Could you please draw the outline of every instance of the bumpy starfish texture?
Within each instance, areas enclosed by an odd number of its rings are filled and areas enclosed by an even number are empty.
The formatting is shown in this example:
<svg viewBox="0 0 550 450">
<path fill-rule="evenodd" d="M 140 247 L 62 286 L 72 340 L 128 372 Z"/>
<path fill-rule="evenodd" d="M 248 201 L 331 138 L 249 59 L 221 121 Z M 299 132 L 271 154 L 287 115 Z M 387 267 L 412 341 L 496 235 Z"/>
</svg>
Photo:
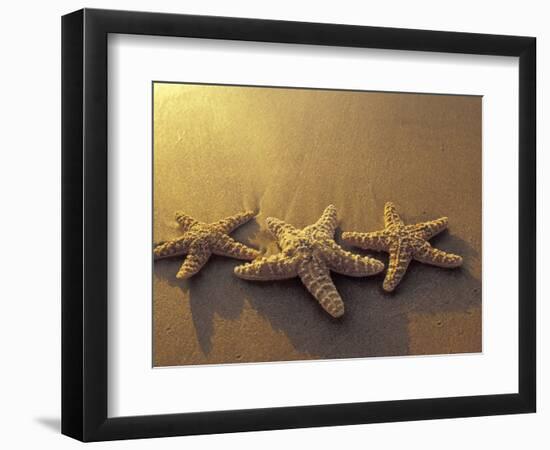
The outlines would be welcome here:
<svg viewBox="0 0 550 450">
<path fill-rule="evenodd" d="M 320 219 L 314 224 L 300 230 L 276 218 L 267 218 L 267 225 L 269 230 L 277 240 L 281 252 L 275 255 L 260 258 L 250 263 L 235 267 L 234 272 L 238 277 L 249 280 L 278 280 L 299 277 L 308 290 L 330 315 L 337 318 L 344 314 L 344 304 L 331 279 L 329 270 L 342 274 L 358 277 L 371 275 L 381 272 L 384 267 L 383 263 L 375 259 L 357 255 L 344 250 L 334 241 L 334 235 L 337 224 L 337 215 L 335 206 L 330 205 L 325 210 Z"/>
<path fill-rule="evenodd" d="M 155 246 L 153 252 L 155 260 L 172 257 L 187 255 L 183 264 L 175 277 L 181 279 L 189 278 L 201 270 L 212 254 L 230 257 L 243 260 L 252 260 L 259 256 L 259 252 L 236 241 L 229 236 L 231 232 L 254 217 L 254 212 L 246 211 L 220 220 L 211 224 L 207 224 L 196 220 L 180 212 L 176 212 L 176 220 L 184 232 L 180 237 L 166 242 L 161 243 Z"/>
<path fill-rule="evenodd" d="M 445 268 L 454 268 L 460 266 L 464 259 L 460 256 L 442 251 L 431 246 L 428 240 L 448 227 L 448 218 L 444 217 L 434 220 L 406 226 L 398 214 L 394 204 L 390 202 L 385 204 L 384 213 L 385 229 L 378 231 L 365 233 L 357 232 L 344 232 L 341 239 L 347 243 L 361 248 L 389 252 L 389 265 L 383 284 L 383 289 L 390 292 L 395 289 L 405 274 L 411 260 L 416 260 L 423 263 Z"/>
</svg>

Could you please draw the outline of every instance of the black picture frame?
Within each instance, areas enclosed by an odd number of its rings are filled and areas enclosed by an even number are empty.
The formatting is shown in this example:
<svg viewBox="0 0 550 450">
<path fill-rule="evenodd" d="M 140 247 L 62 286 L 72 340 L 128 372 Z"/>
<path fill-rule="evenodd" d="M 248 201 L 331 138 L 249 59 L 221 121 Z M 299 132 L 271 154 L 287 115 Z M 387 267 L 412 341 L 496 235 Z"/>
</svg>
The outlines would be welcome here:
<svg viewBox="0 0 550 450">
<path fill-rule="evenodd" d="M 84 9 L 62 17 L 62 433 L 83 441 L 92 441 L 307 427 L 433 419 L 535 412 L 536 406 L 536 74 L 536 38 L 530 37 L 446 32 L 234 18 Z M 107 37 L 109 33 L 183 37 L 405 50 L 519 57 L 519 292 L 519 385 L 517 393 L 478 396 L 339 404 L 108 418 L 107 413 L 108 384 L 107 373 L 107 193 Z"/>
</svg>

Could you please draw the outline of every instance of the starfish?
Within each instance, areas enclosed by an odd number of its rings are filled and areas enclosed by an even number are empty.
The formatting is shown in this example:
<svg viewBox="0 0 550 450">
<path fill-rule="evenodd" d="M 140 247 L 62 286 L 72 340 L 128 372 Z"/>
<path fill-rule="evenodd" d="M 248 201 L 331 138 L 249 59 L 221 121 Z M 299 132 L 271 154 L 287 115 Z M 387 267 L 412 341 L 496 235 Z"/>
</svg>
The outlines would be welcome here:
<svg viewBox="0 0 550 450">
<path fill-rule="evenodd" d="M 225 218 L 213 223 L 209 224 L 198 221 L 180 212 L 176 212 L 176 220 L 184 232 L 181 236 L 175 239 L 156 245 L 153 251 L 155 260 L 172 257 L 187 255 L 183 264 L 175 277 L 181 279 L 186 279 L 199 272 L 208 260 L 212 253 L 244 260 L 252 260 L 258 256 L 259 252 L 240 243 L 231 238 L 228 234 L 254 217 L 254 212 L 246 211 Z"/>
<path fill-rule="evenodd" d="M 381 272 L 384 267 L 383 263 L 375 259 L 356 255 L 341 248 L 334 240 L 334 235 L 337 224 L 337 215 L 335 206 L 331 205 L 326 208 L 321 217 L 316 223 L 300 230 L 285 222 L 276 218 L 269 217 L 266 222 L 269 230 L 277 240 L 281 253 L 257 259 L 250 263 L 235 267 L 234 272 L 238 277 L 249 280 L 278 280 L 299 277 L 305 286 L 327 312 L 336 319 L 344 314 L 344 304 L 331 279 L 329 270 L 342 274 L 357 277 L 371 275 Z"/>
<path fill-rule="evenodd" d="M 460 266 L 464 259 L 460 256 L 442 251 L 431 246 L 428 240 L 448 227 L 448 218 L 444 217 L 434 220 L 406 226 L 398 214 L 394 203 L 387 202 L 384 209 L 384 218 L 385 228 L 379 231 L 363 233 L 357 232 L 344 232 L 341 239 L 347 243 L 361 248 L 389 252 L 389 258 L 388 269 L 382 286 L 385 291 L 390 292 L 395 289 L 404 276 L 409 264 L 413 259 L 423 263 L 445 268 L 454 268 Z"/>
</svg>

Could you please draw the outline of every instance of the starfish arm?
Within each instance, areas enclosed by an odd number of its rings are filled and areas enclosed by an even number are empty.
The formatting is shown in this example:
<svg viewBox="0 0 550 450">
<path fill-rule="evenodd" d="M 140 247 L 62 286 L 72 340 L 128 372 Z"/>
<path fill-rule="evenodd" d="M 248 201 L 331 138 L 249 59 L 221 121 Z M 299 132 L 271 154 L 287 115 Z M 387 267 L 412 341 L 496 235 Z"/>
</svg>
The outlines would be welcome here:
<svg viewBox="0 0 550 450">
<path fill-rule="evenodd" d="M 344 313 L 344 304 L 331 279 L 328 268 L 315 258 L 310 260 L 299 265 L 298 270 L 298 274 L 301 280 L 310 293 L 311 293 L 323 308 L 326 311 L 334 318 L 341 317 Z"/>
<path fill-rule="evenodd" d="M 250 280 L 257 280 L 264 281 L 288 279 L 297 276 L 297 258 L 290 258 L 281 253 L 279 254 L 260 258 L 250 263 L 235 267 L 234 272 L 239 278 Z"/>
<path fill-rule="evenodd" d="M 212 248 L 213 253 L 218 255 L 236 258 L 237 259 L 248 260 L 252 260 L 259 256 L 259 252 L 256 250 L 246 246 L 241 243 L 236 241 L 229 236 L 225 234 L 221 234 L 219 238 L 215 244 Z"/>
<path fill-rule="evenodd" d="M 369 249 L 379 251 L 388 251 L 390 243 L 389 238 L 386 232 L 383 230 L 379 231 L 365 233 L 355 232 L 346 232 L 342 233 L 342 241 L 347 244 L 359 247 L 365 249 Z"/>
<path fill-rule="evenodd" d="M 390 292 L 394 290 L 400 282 L 405 274 L 412 257 L 411 251 L 406 248 L 399 242 L 395 242 L 390 246 L 389 253 L 390 253 L 387 272 L 383 284 L 383 289 L 388 292 Z"/>
<path fill-rule="evenodd" d="M 233 231 L 238 227 L 242 225 L 250 220 L 255 216 L 254 212 L 250 211 L 245 211 L 228 217 L 220 220 L 211 224 L 224 233 L 228 234 Z"/>
<path fill-rule="evenodd" d="M 328 236 L 333 237 L 338 223 L 336 207 L 333 205 L 329 205 L 324 211 L 321 217 L 315 224 L 307 226 L 304 231 L 310 230 L 314 230 L 322 232 Z"/>
<path fill-rule="evenodd" d="M 346 251 L 343 249 L 333 241 L 326 244 L 328 247 L 328 252 L 324 253 L 324 257 L 330 269 L 340 274 L 357 277 L 373 275 L 381 272 L 384 268 L 384 264 L 376 259 L 362 256 Z"/>
<path fill-rule="evenodd" d="M 186 254 L 191 244 L 192 240 L 189 236 L 183 236 L 182 237 L 172 240 L 160 243 L 154 247 L 153 252 L 154 258 L 155 260 L 177 256 L 180 256 Z"/>
<path fill-rule="evenodd" d="M 212 252 L 204 245 L 192 245 L 186 258 L 184 262 L 177 273 L 176 278 L 181 279 L 185 279 L 189 278 L 199 272 L 208 260 Z"/>
<path fill-rule="evenodd" d="M 384 219 L 385 227 L 394 226 L 403 226 L 404 224 L 397 212 L 396 206 L 391 202 L 386 202 L 384 209 Z"/>
<path fill-rule="evenodd" d="M 272 217 L 268 217 L 266 220 L 267 226 L 269 230 L 272 234 L 278 241 L 282 240 L 283 236 L 288 233 L 291 234 L 295 233 L 298 230 L 291 225 L 279 219 Z"/>
<path fill-rule="evenodd" d="M 185 231 L 189 230 L 191 227 L 198 223 L 198 221 L 197 221 L 191 217 L 181 212 L 176 212 L 175 217 L 176 220 L 182 229 Z"/>
<path fill-rule="evenodd" d="M 448 224 L 448 217 L 441 217 L 441 218 L 434 220 L 413 225 L 405 227 L 417 235 L 420 238 L 424 240 L 428 240 L 441 232 L 447 228 Z"/>
<path fill-rule="evenodd" d="M 420 262 L 444 268 L 453 268 L 461 266 L 463 262 L 463 258 L 460 256 L 442 251 L 433 247 L 427 242 L 414 252 L 414 259 Z"/>
</svg>

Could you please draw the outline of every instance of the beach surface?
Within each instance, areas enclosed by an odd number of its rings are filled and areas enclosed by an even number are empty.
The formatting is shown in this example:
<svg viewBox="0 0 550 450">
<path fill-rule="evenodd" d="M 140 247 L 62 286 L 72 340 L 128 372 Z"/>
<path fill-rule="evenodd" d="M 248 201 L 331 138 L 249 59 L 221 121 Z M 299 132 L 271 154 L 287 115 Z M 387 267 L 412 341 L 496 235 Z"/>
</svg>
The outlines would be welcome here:
<svg viewBox="0 0 550 450">
<path fill-rule="evenodd" d="M 255 210 L 258 216 L 232 233 L 233 238 L 270 255 L 279 249 L 266 227 L 266 217 L 278 217 L 300 228 L 315 222 L 328 204 L 335 204 L 341 221 L 335 237 L 340 244 L 341 231 L 372 231 L 382 229 L 384 202 L 393 201 L 407 224 L 448 216 L 450 228 L 430 241 L 436 248 L 464 256 L 464 266 L 449 270 L 412 262 L 403 281 L 391 295 L 382 290 L 383 275 L 355 278 L 331 274 L 347 310 L 342 319 L 334 320 L 323 310 L 298 279 L 272 282 L 254 282 L 237 279 L 232 269 L 243 262 L 213 255 L 201 272 L 188 280 L 175 279 L 183 258 L 155 261 L 153 277 L 153 365 L 166 366 L 481 352 L 482 348 L 481 290 L 481 97 L 198 85 L 154 83 L 154 179 L 153 238 L 156 243 L 181 235 L 173 217 L 178 210 L 204 222 L 212 222 L 244 210 Z M 387 262 L 387 254 L 352 249 L 357 253 L 366 254 Z"/>
</svg>

